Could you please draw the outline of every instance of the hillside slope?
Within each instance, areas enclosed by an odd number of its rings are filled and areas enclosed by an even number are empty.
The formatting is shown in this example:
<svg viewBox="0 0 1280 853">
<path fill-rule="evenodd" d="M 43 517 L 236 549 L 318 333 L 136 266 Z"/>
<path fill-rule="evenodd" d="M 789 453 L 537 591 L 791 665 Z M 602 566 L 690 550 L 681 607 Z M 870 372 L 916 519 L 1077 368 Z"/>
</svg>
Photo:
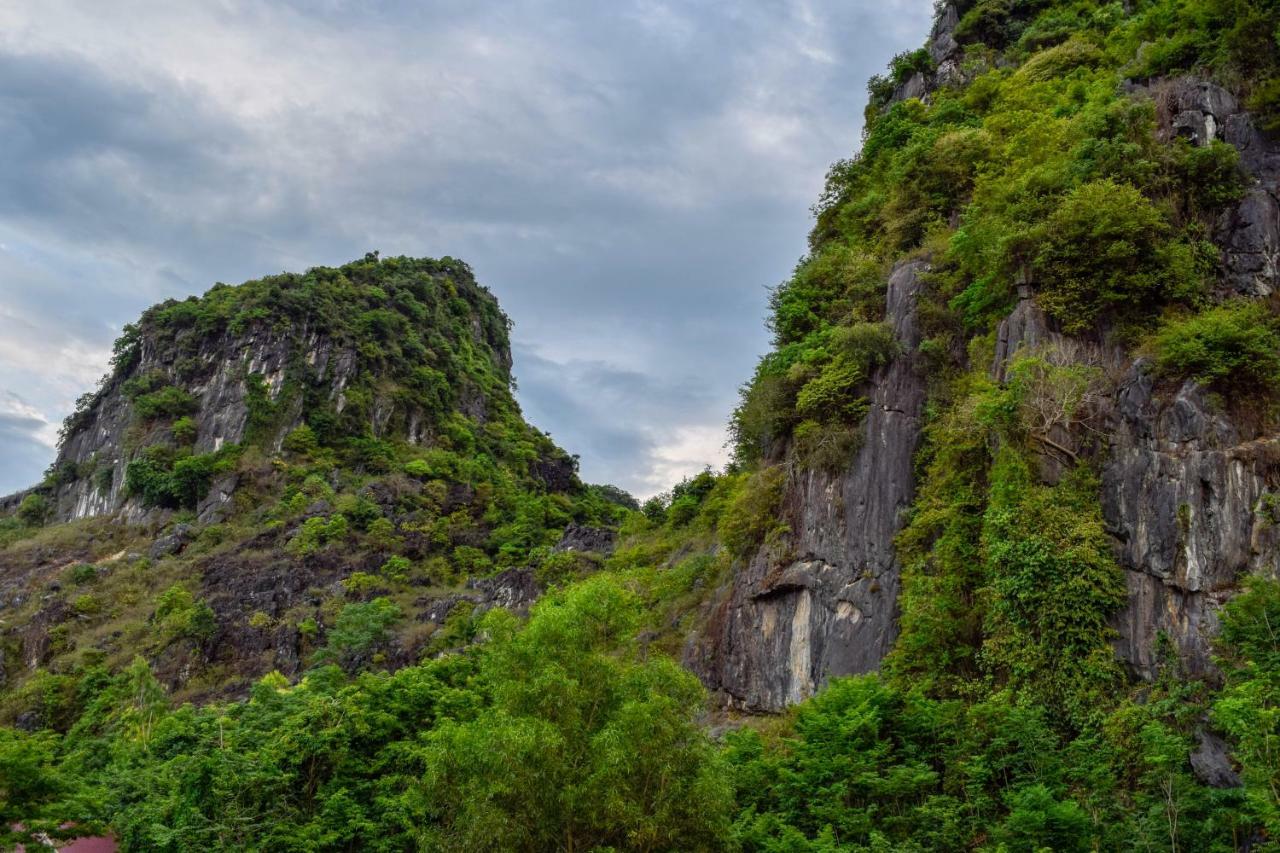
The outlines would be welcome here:
<svg viewBox="0 0 1280 853">
<path fill-rule="evenodd" d="M 349 667 L 400 665 L 467 641 L 471 615 L 496 603 L 526 607 L 546 580 L 590 565 L 590 557 L 552 552 L 568 526 L 613 523 L 624 510 L 578 480 L 575 460 L 523 420 L 513 396 L 507 317 L 461 261 L 370 257 L 349 265 L 213 288 L 204 297 L 154 306 L 116 344 L 113 370 L 67 420 L 57 460 L 41 486 L 9 500 L 20 507 L 4 532 L 14 542 L 0 553 L 0 709 L 32 726 L 62 713 L 32 702 L 50 679 L 74 680 L 89 666 L 120 668 L 141 653 L 170 688 L 195 696 L 243 691 L 251 680 L 274 670 L 293 675 L 320 655 Z M 365 626 L 344 648 L 333 648 L 332 633 L 355 621 Z M 578 527 L 577 536 L 608 550 L 609 531 Z"/>
<path fill-rule="evenodd" d="M 8 680 L 1 709 L 20 726 L 0 729 L 0 827 L 109 828 L 127 849 L 954 851 L 1255 851 L 1280 849 L 1280 580 L 1277 576 L 1280 473 L 1280 7 L 1269 0 L 953 0 L 941 3 L 929 42 L 871 81 L 866 132 L 857 155 L 831 168 L 805 258 L 771 297 L 773 341 L 733 414 L 734 464 L 690 477 L 633 512 L 613 490 L 583 488 L 551 441 L 524 425 L 505 391 L 505 347 L 483 295 L 464 288 L 452 263 L 373 259 L 296 280 L 305 294 L 332 278 L 344 293 L 331 343 L 291 342 L 250 372 L 217 342 L 187 387 L 157 347 L 126 337 L 117 374 L 72 422 L 64 460 L 39 492 L 15 499 L 0 557 Z M 282 314 L 281 293 L 257 311 L 259 285 L 245 285 L 248 314 L 214 312 L 214 341 L 269 340 L 253 324 Z M 463 295 L 412 297 L 425 310 L 423 349 L 395 354 L 414 309 L 404 288 Z M 353 340 L 360 366 L 338 389 L 329 370 Z M 224 425 L 199 413 L 209 387 L 230 403 Z M 73 519 L 95 505 L 133 523 Z"/>
<path fill-rule="evenodd" d="M 895 661 L 922 676 L 952 679 L 961 660 L 976 676 L 998 642 L 983 601 L 1007 567 L 982 562 L 994 549 L 992 522 L 1002 496 L 1023 521 L 1028 496 L 1041 488 L 1050 503 L 1070 501 L 1078 477 L 1091 477 L 1088 524 L 1048 542 L 1016 535 L 1007 548 L 1098 549 L 1096 558 L 1023 578 L 1050 587 L 1094 569 L 1108 578 L 1108 592 L 1079 601 L 1096 631 L 1096 655 L 1112 642 L 1130 674 L 1152 680 L 1166 639 L 1185 673 L 1209 676 L 1218 610 L 1249 575 L 1273 576 L 1280 567 L 1272 505 L 1280 479 L 1276 434 L 1277 324 L 1270 297 L 1280 284 L 1280 143 L 1263 133 L 1266 85 L 1253 77 L 1274 71 L 1275 44 L 1262 40 L 1266 62 L 1254 62 L 1247 21 L 1225 11 L 1194 23 L 1155 3 L 1129 14 L 1108 4 L 943 4 L 927 48 L 896 60 L 892 78 L 874 82 L 862 153 L 832 169 L 807 258 L 773 297 L 776 350 L 763 360 L 735 418 L 739 460 L 746 465 L 782 466 L 787 482 L 779 505 L 789 531 L 758 550 L 723 591 L 685 659 L 734 706 L 771 711 L 810 695 L 830 677 L 876 670 L 905 630 Z M 1204 41 L 1203 54 L 1177 53 L 1182 40 Z"/>
</svg>

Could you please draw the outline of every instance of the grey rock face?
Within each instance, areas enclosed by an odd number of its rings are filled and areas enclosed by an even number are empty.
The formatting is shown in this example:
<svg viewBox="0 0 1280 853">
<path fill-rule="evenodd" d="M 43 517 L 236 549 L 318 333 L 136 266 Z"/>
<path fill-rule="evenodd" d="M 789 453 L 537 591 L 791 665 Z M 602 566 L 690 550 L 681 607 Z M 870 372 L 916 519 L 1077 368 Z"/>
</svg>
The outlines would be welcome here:
<svg viewBox="0 0 1280 853">
<path fill-rule="evenodd" d="M 537 600 L 541 592 L 530 569 L 509 569 L 489 578 L 475 579 L 468 582 L 468 588 L 478 593 L 477 605 L 479 610 L 483 611 L 498 607 L 521 613 L 525 612 Z"/>
<path fill-rule="evenodd" d="M 188 543 L 192 538 L 193 530 L 190 525 L 180 524 L 175 526 L 169 533 L 155 540 L 149 551 L 150 558 L 156 560 L 179 553 Z"/>
<path fill-rule="evenodd" d="M 960 62 L 962 50 L 954 35 L 960 20 L 960 15 L 955 2 L 946 2 L 938 9 L 927 49 L 934 66 L 930 73 L 917 72 L 897 86 L 890 98 L 890 104 L 913 98 L 918 98 L 927 102 L 931 93 L 943 87 L 964 84 L 966 76 Z"/>
<path fill-rule="evenodd" d="M 703 632 L 691 639 L 686 649 L 685 662 L 730 705 L 749 710 L 774 711 L 812 695 L 830 677 L 874 671 L 897 637 L 896 604 L 901 572 L 892 543 L 914 494 L 913 460 L 919 441 L 926 384 L 917 369 L 915 352 L 920 340 L 915 311 L 923 262 L 907 262 L 895 268 L 888 283 L 887 314 L 904 353 L 872 377 L 871 406 L 863 425 L 865 442 L 845 472 L 796 471 L 788 481 L 784 503 L 792 531 L 786 550 L 791 556 L 779 564 L 777 552 L 764 548 L 732 579 L 714 606 Z"/>
<path fill-rule="evenodd" d="M 60 487 L 56 495 L 56 517 L 60 521 L 121 512 L 134 521 L 145 515 L 142 506 L 126 498 L 124 491 L 126 468 L 134 456 L 129 447 L 142 445 L 130 433 L 141 428 L 134 417 L 133 405 L 121 388 L 128 378 L 156 373 L 192 393 L 197 399 L 195 452 L 208 453 L 243 439 L 249 418 L 246 377 L 255 374 L 263 377 L 271 402 L 279 401 L 288 372 L 293 368 L 308 381 L 330 385 L 332 398 L 341 406 L 341 395 L 357 369 L 355 353 L 324 336 L 303 329 L 284 329 L 264 326 L 236 334 L 229 333 L 202 341 L 182 371 L 172 362 L 172 353 L 144 338 L 138 363 L 126 376 L 118 376 L 102 389 L 85 422 L 64 441 L 55 465 L 73 467 L 88 474 Z M 235 489 L 234 479 L 223 478 L 197 510 L 202 520 L 210 520 Z M 282 416 L 273 442 L 277 448 L 284 435 L 303 421 L 300 398 Z"/>
<path fill-rule="evenodd" d="M 1225 214 L 1220 229 L 1224 251 L 1226 281 L 1233 290 L 1246 295 L 1265 296 L 1275 292 L 1280 274 L 1280 205 L 1275 191 L 1259 184 L 1249 188 L 1243 200 L 1232 210 Z"/>
<path fill-rule="evenodd" d="M 1252 119 L 1232 93 L 1215 84 L 1191 76 L 1161 81 L 1150 88 L 1149 93 L 1156 101 L 1162 139 L 1180 137 L 1201 148 L 1217 140 L 1229 143 L 1240 151 L 1242 164 L 1250 179 L 1244 199 L 1224 213 L 1217 226 L 1216 241 L 1222 248 L 1223 284 L 1228 291 L 1244 295 L 1265 296 L 1277 291 L 1280 273 L 1280 148 L 1258 131 Z M 1135 91 L 1148 91 L 1143 87 L 1135 87 Z"/>
<path fill-rule="evenodd" d="M 1210 642 L 1217 631 L 1217 611 L 1247 573 L 1274 574 L 1280 566 L 1274 522 L 1266 511 L 1264 498 L 1274 486 L 1276 446 L 1270 439 L 1241 437 L 1237 426 L 1207 402 L 1202 391 L 1189 382 L 1170 398 L 1156 393 L 1139 360 L 1118 389 L 1110 427 L 1111 447 L 1102 469 L 1102 505 L 1106 523 L 1115 536 L 1117 556 L 1128 575 L 1129 605 L 1116 622 L 1121 635 L 1118 651 L 1140 676 L 1155 676 L 1158 635 L 1163 634 L 1172 642 L 1184 669 L 1196 675 L 1212 673 Z"/>
<path fill-rule="evenodd" d="M 616 543 L 616 531 L 610 528 L 592 527 L 571 523 L 566 529 L 560 540 L 553 549 L 558 552 L 579 552 L 592 553 L 607 556 L 613 553 Z"/>
<path fill-rule="evenodd" d="M 960 20 L 960 15 L 955 2 L 947 2 L 939 10 L 932 30 L 928 49 L 931 58 L 936 65 L 941 65 L 953 58 L 959 52 L 960 48 L 954 34 Z"/>
<path fill-rule="evenodd" d="M 1202 729 L 1198 734 L 1198 747 L 1189 757 L 1193 772 L 1202 783 L 1217 788 L 1233 788 L 1242 786 L 1241 780 L 1232 763 L 1227 743 L 1221 737 Z"/>
</svg>

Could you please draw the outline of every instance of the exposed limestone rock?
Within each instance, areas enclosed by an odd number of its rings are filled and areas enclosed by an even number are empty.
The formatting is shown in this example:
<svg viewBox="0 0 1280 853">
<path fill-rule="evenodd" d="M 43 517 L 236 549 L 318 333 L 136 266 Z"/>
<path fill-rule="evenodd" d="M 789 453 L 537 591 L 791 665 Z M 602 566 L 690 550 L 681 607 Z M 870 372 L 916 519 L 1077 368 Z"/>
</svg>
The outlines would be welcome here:
<svg viewBox="0 0 1280 853">
<path fill-rule="evenodd" d="M 889 278 L 886 310 L 904 354 L 876 372 L 871 381 L 870 408 L 864 423 L 865 441 L 848 470 L 837 475 L 812 470 L 792 475 L 784 501 L 792 532 L 784 550 L 790 556 L 779 564 L 778 551 L 765 547 L 733 578 L 714 606 L 704 631 L 689 642 L 685 661 L 730 705 L 749 710 L 776 710 L 812 695 L 829 677 L 874 671 L 897 637 L 896 604 L 901 572 L 892 543 L 914 494 L 913 465 L 925 395 L 924 379 L 917 370 L 915 351 L 920 339 L 915 309 L 923 262 L 901 263 Z"/>
<path fill-rule="evenodd" d="M 155 540 L 150 549 L 149 554 L 151 559 L 156 560 L 179 553 L 187 544 L 193 536 L 193 529 L 190 525 L 178 524 L 167 534 Z"/>
<path fill-rule="evenodd" d="M 1227 743 L 1217 735 L 1202 729 L 1198 734 L 1198 747 L 1190 756 L 1190 762 L 1193 772 L 1202 783 L 1217 788 L 1234 788 L 1242 786 L 1241 780 L 1232 763 Z"/>
<path fill-rule="evenodd" d="M 891 104 L 916 97 L 927 102 L 931 93 L 943 87 L 962 85 L 966 80 L 966 75 L 960 64 L 961 47 L 953 34 L 961 18 L 955 2 L 947 2 L 938 11 L 927 49 L 934 67 L 932 71 L 915 73 L 896 87 L 889 100 Z"/>
<path fill-rule="evenodd" d="M 1120 653 L 1141 676 L 1152 677 L 1155 672 L 1158 634 L 1169 636 L 1186 671 L 1201 675 L 1212 671 L 1210 642 L 1217 629 L 1216 612 L 1246 573 L 1275 573 L 1280 564 L 1273 521 L 1262 509 L 1263 498 L 1275 484 L 1277 447 L 1271 440 L 1244 439 L 1230 419 L 1208 404 L 1199 388 L 1188 383 L 1169 399 L 1156 393 L 1139 360 L 1116 393 L 1110 450 L 1102 469 L 1102 502 L 1105 521 L 1116 538 L 1118 557 L 1128 573 L 1130 604 L 1118 620 Z"/>
<path fill-rule="evenodd" d="M 931 58 L 935 64 L 940 66 L 953 58 L 960 51 L 960 46 L 955 37 L 954 33 L 960 22 L 960 14 L 955 2 L 947 2 L 938 11 L 931 34 L 928 50 Z"/>
<path fill-rule="evenodd" d="M 1223 283 L 1226 289 L 1243 295 L 1264 296 L 1275 292 L 1280 283 L 1280 147 L 1263 135 L 1232 93 L 1213 83 L 1192 76 L 1160 81 L 1149 88 L 1139 86 L 1131 87 L 1136 91 L 1148 91 L 1156 101 L 1162 139 L 1181 137 L 1200 147 L 1219 140 L 1233 145 L 1241 154 L 1241 163 L 1251 179 L 1244 198 L 1221 217 L 1215 237 L 1223 252 Z"/>
<path fill-rule="evenodd" d="M 267 326 L 200 341 L 196 353 L 180 368 L 174 364 L 173 351 L 144 338 L 138 363 L 126 375 L 118 376 L 102 389 L 85 422 L 65 439 L 54 467 L 78 469 L 86 474 L 58 488 L 56 496 L 56 518 L 61 521 L 123 511 L 130 520 L 138 520 L 146 513 L 138 503 L 125 498 L 125 470 L 133 457 L 130 448 L 141 444 L 129 434 L 138 429 L 131 402 L 121 389 L 127 378 L 159 373 L 197 398 L 195 453 L 209 453 L 243 439 L 249 418 L 246 377 L 255 374 L 263 377 L 271 402 L 279 401 L 288 370 L 296 367 L 308 381 L 328 384 L 335 399 L 357 370 L 355 352 L 326 337 L 301 329 L 279 329 Z M 212 520 L 217 508 L 226 502 L 235 488 L 234 478 L 223 478 L 197 510 L 202 520 Z M 284 435 L 303 421 L 300 398 L 281 416 L 273 442 L 277 448 Z"/>
<path fill-rule="evenodd" d="M 566 529 L 561 539 L 553 549 L 558 552 L 578 552 L 591 553 L 607 556 L 613 553 L 616 544 L 617 532 L 611 528 L 592 527 L 571 523 Z"/>
<path fill-rule="evenodd" d="M 1120 635 L 1116 650 L 1138 676 L 1153 678 L 1159 663 L 1159 636 L 1165 635 L 1183 670 L 1195 675 L 1212 674 L 1211 641 L 1218 628 L 1217 612 L 1246 573 L 1276 574 L 1280 569 L 1280 531 L 1268 509 L 1267 495 L 1277 486 L 1280 445 L 1269 438 L 1247 435 L 1192 382 L 1177 389 L 1159 389 L 1142 359 L 1131 360 L 1118 348 L 1095 345 L 1091 348 L 1112 360 L 1123 360 L 1126 367 L 1103 412 L 1104 446 L 1100 449 L 1101 497 L 1104 520 L 1114 539 L 1117 558 L 1126 572 L 1130 603 L 1114 620 Z M 1063 342 L 1065 337 L 1054 331 L 1027 291 L 1017 308 L 1000 324 L 992 376 L 1002 380 L 1008 363 L 1019 350 Z"/>
</svg>

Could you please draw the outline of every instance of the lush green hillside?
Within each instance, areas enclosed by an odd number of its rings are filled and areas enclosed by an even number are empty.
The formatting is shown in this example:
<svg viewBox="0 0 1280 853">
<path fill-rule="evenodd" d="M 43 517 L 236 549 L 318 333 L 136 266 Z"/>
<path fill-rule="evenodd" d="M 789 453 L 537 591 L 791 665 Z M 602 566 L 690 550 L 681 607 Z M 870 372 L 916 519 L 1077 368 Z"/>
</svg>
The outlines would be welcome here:
<svg viewBox="0 0 1280 853">
<path fill-rule="evenodd" d="M 233 511 L 219 522 L 197 522 L 183 551 L 153 559 L 138 551 L 165 529 L 119 528 L 93 520 L 43 527 L 39 496 L 9 522 L 0 567 L 25 585 L 2 618 L 42 636 L 40 667 L 24 667 L 11 631 L 2 709 L 23 727 L 0 729 L 0 825 L 110 827 L 128 849 L 720 850 L 1273 850 L 1280 847 L 1280 584 L 1259 576 L 1225 592 L 1214 668 L 1190 672 L 1171 638 L 1158 634 L 1152 671 L 1142 679 L 1117 656 L 1115 619 L 1128 600 L 1116 544 L 1136 532 L 1108 529 L 1100 495 L 1116 363 L 1171 400 L 1189 379 L 1259 457 L 1274 445 L 1280 372 L 1280 322 L 1274 299 L 1232 285 L 1221 240 L 1251 182 L 1236 146 L 1178 134 L 1164 88 L 1173 79 L 1211 80 L 1239 97 L 1266 132 L 1280 123 L 1280 5 L 1262 0 L 981 0 L 957 4 L 944 61 L 926 50 L 896 58 L 887 77 L 873 80 L 861 152 L 831 169 L 805 259 L 772 296 L 773 351 L 763 358 L 731 421 L 737 459 L 726 473 L 695 475 L 635 513 L 571 477 L 549 482 L 545 462 L 566 457 L 518 416 L 501 358 L 471 350 L 473 309 L 414 291 L 444 272 L 435 262 L 380 261 L 214 291 L 203 300 L 158 308 L 121 345 L 117 371 L 130 371 L 134 341 L 293 316 L 357 344 L 362 366 L 350 418 L 319 398 L 276 449 L 268 411 L 237 447 L 214 450 L 208 480 L 233 467 L 242 475 Z M 809 472 L 840 470 L 859 449 L 870 377 L 900 355 L 884 307 L 889 270 L 907 258 L 928 262 L 918 308 L 928 398 L 914 501 L 895 546 L 902 566 L 896 642 L 880 673 L 839 680 L 783 715 L 746 719 L 717 714 L 699 682 L 676 664 L 690 632 L 723 617 L 714 597 L 755 555 L 787 550 L 788 486 Z M 183 398 L 162 385 L 135 388 L 153 450 L 127 488 L 146 505 L 189 506 Z M 527 620 L 465 600 L 436 625 L 431 604 L 506 568 L 527 568 L 550 589 Z M 371 430 L 381 381 L 395 386 L 381 397 L 439 414 L 426 442 Z M 1023 304 L 1042 313 L 1059 349 L 999 354 L 1000 324 Z M 623 525 L 620 547 L 608 558 L 552 550 L 567 524 Z M 273 609 L 255 609 L 255 578 L 304 574 L 290 597 L 266 584 Z M 459 386 L 483 389 L 486 417 L 467 416 L 453 395 Z M 270 672 L 281 636 L 299 648 L 289 673 Z M 506 342 L 497 307 L 480 312 L 484 340 Z M 47 494 L 92 474 L 53 471 Z M 1276 522 L 1273 491 L 1256 508 Z M 1181 505 L 1173 526 L 1192 529 Z"/>
</svg>

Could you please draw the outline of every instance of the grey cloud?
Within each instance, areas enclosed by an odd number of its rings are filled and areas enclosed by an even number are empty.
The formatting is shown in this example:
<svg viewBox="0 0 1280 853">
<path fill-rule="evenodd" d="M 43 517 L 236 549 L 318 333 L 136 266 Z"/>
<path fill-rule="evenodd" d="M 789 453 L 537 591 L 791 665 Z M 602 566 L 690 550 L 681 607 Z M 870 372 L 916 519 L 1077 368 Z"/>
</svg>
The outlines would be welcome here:
<svg viewBox="0 0 1280 853">
<path fill-rule="evenodd" d="M 135 0 L 112 4 L 50 0 L 30 7 L 0 40 L 0 317 L 0 387 L 20 394 L 55 422 L 75 398 L 68 386 L 101 373 L 115 331 L 154 301 L 277 271 L 345 261 L 369 251 L 466 257 L 514 320 L 521 399 L 531 419 L 583 458 L 587 475 L 638 486 L 706 452 L 766 341 L 765 288 L 783 280 L 803 250 L 808 211 L 830 161 L 849 154 L 857 142 L 865 80 L 894 53 L 923 41 L 929 0 L 852 3 L 765 0 L 748 4 L 525 0 L 503 3 L 325 0 L 166 4 Z M 24 485 L 20 475 L 0 472 L 0 491 Z M 10 458 L 21 441 L 2 437 Z"/>
<path fill-rule="evenodd" d="M 48 422 L 23 401 L 13 395 L 0 392 L 0 478 L 3 482 L 29 485 L 38 481 L 47 465 L 49 450 L 47 443 Z M 21 486 L 13 486 L 8 492 Z"/>
</svg>

